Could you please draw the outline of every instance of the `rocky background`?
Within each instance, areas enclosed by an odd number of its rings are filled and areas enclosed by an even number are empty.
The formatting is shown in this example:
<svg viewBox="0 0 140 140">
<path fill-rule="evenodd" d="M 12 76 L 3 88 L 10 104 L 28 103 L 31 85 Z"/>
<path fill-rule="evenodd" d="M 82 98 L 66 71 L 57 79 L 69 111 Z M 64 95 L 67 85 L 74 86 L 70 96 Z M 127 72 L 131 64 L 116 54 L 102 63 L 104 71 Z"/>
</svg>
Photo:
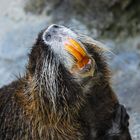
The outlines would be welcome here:
<svg viewBox="0 0 140 140">
<path fill-rule="evenodd" d="M 106 54 L 108 58 L 108 62 L 112 70 L 112 81 L 113 87 L 116 92 L 121 103 L 125 105 L 130 115 L 130 127 L 133 140 L 140 140 L 140 102 L 139 104 L 140 96 L 140 28 L 140 1 L 138 0 L 80 0 L 12 0 L 0 0 L 0 79 L 0 87 L 11 82 L 13 80 L 20 74 L 23 75 L 27 61 L 27 55 L 39 31 L 49 25 L 53 23 L 62 24 L 79 31 L 89 35 L 94 38 L 102 42 L 111 49 L 110 53 Z"/>
</svg>

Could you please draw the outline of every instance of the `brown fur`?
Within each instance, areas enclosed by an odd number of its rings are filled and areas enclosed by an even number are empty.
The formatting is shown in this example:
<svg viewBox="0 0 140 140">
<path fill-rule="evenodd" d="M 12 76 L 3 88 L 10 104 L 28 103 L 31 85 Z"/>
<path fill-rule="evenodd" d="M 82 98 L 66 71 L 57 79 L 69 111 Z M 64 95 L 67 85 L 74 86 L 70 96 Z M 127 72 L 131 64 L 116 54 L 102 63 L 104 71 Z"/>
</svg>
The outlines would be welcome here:
<svg viewBox="0 0 140 140">
<path fill-rule="evenodd" d="M 96 62 L 96 72 L 94 76 L 87 79 L 87 82 L 84 82 L 80 85 L 72 79 L 71 75 L 60 62 L 59 66 L 60 70 L 58 76 L 60 77 L 56 77 L 58 89 L 59 90 L 55 104 L 56 104 L 56 108 L 53 108 L 53 104 L 49 98 L 47 91 L 45 89 L 45 82 L 41 83 L 40 79 L 34 77 L 40 77 L 41 70 L 43 66 L 43 60 L 49 53 L 52 55 L 48 56 L 48 61 L 51 62 L 50 56 L 56 57 L 50 49 L 45 47 L 43 41 L 41 40 L 42 32 L 41 32 L 34 46 L 33 47 L 29 56 L 29 61 L 26 72 L 25 76 L 11 83 L 10 85 L 2 87 L 0 90 L 0 139 L 3 140 L 56 140 L 82 140 L 101 139 L 100 136 L 104 136 L 112 126 L 113 128 L 112 121 L 114 110 L 115 105 L 119 103 L 110 85 L 110 73 L 103 54 L 103 50 L 97 46 L 87 42 L 83 42 L 88 52 Z M 85 91 L 86 86 L 82 88 L 83 84 L 90 87 Z M 48 75 L 51 76 L 51 72 L 50 74 L 48 70 Z M 54 60 L 56 63 L 57 58 Z M 97 133 L 94 136 L 93 133 Z M 36 79 L 39 79 L 37 82 Z"/>
</svg>

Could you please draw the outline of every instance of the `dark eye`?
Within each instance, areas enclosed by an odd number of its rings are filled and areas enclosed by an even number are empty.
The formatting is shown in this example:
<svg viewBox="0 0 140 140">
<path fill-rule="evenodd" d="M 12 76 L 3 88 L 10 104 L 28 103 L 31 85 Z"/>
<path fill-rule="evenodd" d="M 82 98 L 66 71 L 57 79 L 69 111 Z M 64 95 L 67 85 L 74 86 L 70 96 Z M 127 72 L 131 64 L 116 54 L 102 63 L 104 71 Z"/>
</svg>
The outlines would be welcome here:
<svg viewBox="0 0 140 140">
<path fill-rule="evenodd" d="M 46 33 L 45 38 L 46 41 L 49 41 L 51 39 L 51 35 L 48 33 Z"/>
</svg>

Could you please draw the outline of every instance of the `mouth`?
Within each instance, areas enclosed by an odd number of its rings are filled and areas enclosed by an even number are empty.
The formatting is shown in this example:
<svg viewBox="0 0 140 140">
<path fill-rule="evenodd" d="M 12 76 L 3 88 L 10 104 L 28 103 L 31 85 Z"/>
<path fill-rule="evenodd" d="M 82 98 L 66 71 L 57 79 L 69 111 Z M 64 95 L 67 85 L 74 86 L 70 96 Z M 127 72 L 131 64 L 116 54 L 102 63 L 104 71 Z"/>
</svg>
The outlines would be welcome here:
<svg viewBox="0 0 140 140">
<path fill-rule="evenodd" d="M 47 46 L 49 45 L 53 51 L 57 54 L 63 63 L 70 73 L 71 73 L 76 77 L 82 78 L 86 77 L 93 76 L 95 69 L 95 61 L 89 54 L 86 49 L 86 47 L 83 43 L 76 39 L 78 37 L 76 33 L 75 33 L 71 30 L 65 27 L 56 25 L 51 25 L 43 34 L 43 40 Z"/>
<path fill-rule="evenodd" d="M 92 58 L 90 58 L 90 57 L 84 48 L 83 44 L 71 38 L 68 38 L 67 42 L 65 44 L 65 50 L 71 55 L 72 55 L 75 61 L 75 62 L 72 68 L 71 69 L 71 73 L 77 73 L 85 77 L 86 75 L 86 77 L 89 76 L 93 76 L 94 71 L 93 68 L 94 63 L 93 62 Z"/>
<path fill-rule="evenodd" d="M 65 49 L 76 59 L 77 63 L 75 64 L 79 67 L 77 68 L 82 68 L 83 67 L 89 62 L 89 58 L 86 52 L 81 46 L 82 45 L 73 39 L 69 38 L 68 41 L 70 42 L 66 43 L 65 44 Z"/>
</svg>

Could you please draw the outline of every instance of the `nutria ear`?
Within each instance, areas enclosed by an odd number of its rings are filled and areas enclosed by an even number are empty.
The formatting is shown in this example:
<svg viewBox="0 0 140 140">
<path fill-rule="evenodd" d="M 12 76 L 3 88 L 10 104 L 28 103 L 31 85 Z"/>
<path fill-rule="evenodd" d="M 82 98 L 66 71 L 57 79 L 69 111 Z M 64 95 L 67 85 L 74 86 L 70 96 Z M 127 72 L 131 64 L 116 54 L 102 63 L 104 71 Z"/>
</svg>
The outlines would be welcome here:
<svg viewBox="0 0 140 140">
<path fill-rule="evenodd" d="M 36 58 L 34 54 L 34 53 L 31 52 L 29 55 L 29 60 L 27 68 L 29 73 L 32 75 L 35 73 L 36 63 Z"/>
<path fill-rule="evenodd" d="M 36 67 L 39 62 L 38 63 L 40 56 L 41 58 L 41 47 L 36 45 L 36 44 L 33 46 L 28 58 L 29 58 L 28 67 L 27 65 L 28 72 L 32 75 L 35 73 Z"/>
<path fill-rule="evenodd" d="M 36 70 L 39 71 L 40 71 L 40 69 L 42 66 L 43 61 L 45 57 L 44 54 L 45 50 L 44 52 L 44 47 L 41 45 L 37 45 L 33 47 L 29 55 L 29 59 L 28 66 L 27 68 L 29 73 L 32 75 L 34 75 L 34 74 Z"/>
<path fill-rule="evenodd" d="M 44 31 L 43 29 L 38 35 L 38 36 L 35 43 L 32 48 L 28 56 L 29 60 L 27 68 L 29 73 L 33 75 L 35 72 L 36 67 L 39 62 L 38 61 L 40 60 L 40 56 L 41 57 L 43 52 L 47 51 L 46 50 L 46 47 L 44 47 L 44 43 L 42 39 L 42 35 Z M 44 50 L 45 48 L 45 51 Z"/>
</svg>

